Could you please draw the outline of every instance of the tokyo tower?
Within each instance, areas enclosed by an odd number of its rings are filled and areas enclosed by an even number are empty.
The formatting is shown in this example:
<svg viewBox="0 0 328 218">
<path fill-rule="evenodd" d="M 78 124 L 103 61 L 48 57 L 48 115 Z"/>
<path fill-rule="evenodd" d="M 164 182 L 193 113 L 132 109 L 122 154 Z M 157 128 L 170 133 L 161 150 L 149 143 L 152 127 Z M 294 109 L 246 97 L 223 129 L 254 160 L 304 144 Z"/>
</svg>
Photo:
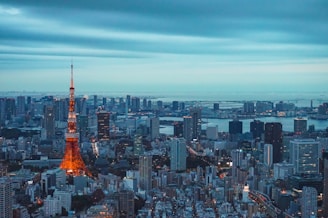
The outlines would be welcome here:
<svg viewBox="0 0 328 218">
<path fill-rule="evenodd" d="M 79 176 L 88 173 L 84 162 L 81 156 L 79 146 L 79 135 L 76 131 L 77 128 L 76 123 L 75 102 L 74 95 L 73 70 L 73 64 L 71 64 L 71 71 L 70 94 L 69 105 L 68 122 L 67 131 L 65 135 L 66 139 L 66 147 L 64 156 L 60 166 L 61 169 L 65 170 L 67 175 Z"/>
</svg>

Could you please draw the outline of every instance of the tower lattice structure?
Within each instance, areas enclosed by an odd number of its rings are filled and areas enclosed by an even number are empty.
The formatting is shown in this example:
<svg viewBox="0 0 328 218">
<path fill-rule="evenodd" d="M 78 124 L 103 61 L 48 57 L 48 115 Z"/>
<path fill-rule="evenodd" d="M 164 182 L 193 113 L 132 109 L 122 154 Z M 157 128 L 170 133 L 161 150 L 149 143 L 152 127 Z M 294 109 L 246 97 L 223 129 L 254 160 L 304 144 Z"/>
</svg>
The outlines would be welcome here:
<svg viewBox="0 0 328 218">
<path fill-rule="evenodd" d="M 67 131 L 65 135 L 66 139 L 66 144 L 65 153 L 62 161 L 59 167 L 67 172 L 65 173 L 69 175 L 78 176 L 83 175 L 87 173 L 88 175 L 88 171 L 82 158 L 80 153 L 79 142 L 79 135 L 76 130 L 77 130 L 76 120 L 75 105 L 74 93 L 73 70 L 73 64 L 71 64 L 71 71 L 70 94 L 69 105 L 68 122 Z"/>
</svg>

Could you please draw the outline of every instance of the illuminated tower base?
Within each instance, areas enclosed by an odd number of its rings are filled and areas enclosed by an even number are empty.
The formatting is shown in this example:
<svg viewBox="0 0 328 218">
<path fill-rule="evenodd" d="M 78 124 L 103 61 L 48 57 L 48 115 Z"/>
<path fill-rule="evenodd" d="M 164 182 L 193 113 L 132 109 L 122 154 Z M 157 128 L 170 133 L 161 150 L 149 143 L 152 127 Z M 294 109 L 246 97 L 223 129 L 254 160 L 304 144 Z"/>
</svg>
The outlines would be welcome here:
<svg viewBox="0 0 328 218">
<path fill-rule="evenodd" d="M 65 170 L 68 175 L 79 176 L 79 175 L 83 175 L 87 173 L 87 169 L 81 156 L 79 147 L 78 140 L 77 138 L 66 138 L 66 145 L 65 154 L 61 163 L 60 166 L 61 169 Z"/>
</svg>

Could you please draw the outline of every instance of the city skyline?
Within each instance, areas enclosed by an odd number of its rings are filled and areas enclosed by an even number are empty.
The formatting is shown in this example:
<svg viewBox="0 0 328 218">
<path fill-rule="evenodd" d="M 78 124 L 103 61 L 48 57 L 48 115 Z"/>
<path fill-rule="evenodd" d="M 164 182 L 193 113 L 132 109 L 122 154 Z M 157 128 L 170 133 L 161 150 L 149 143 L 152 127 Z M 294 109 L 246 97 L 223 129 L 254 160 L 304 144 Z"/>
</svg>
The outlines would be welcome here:
<svg viewBox="0 0 328 218">
<path fill-rule="evenodd" d="M 9 1 L 5 0 L 0 3 L 1 27 L 0 44 L 1 52 L 0 56 L 1 70 L 0 91 L 66 91 L 69 74 L 69 66 L 72 59 L 76 70 L 76 86 L 80 92 L 96 91 L 155 91 L 160 90 L 177 92 L 196 91 L 227 91 L 300 92 L 304 91 L 327 92 L 328 70 L 327 8 L 328 4 L 324 1 L 309 2 L 301 1 L 276 1 L 272 2 L 252 1 L 251 3 L 242 1 L 149 1 L 145 2 L 125 1 L 97 1 L 97 4 L 86 1 L 61 1 L 49 2 L 27 1 Z"/>
</svg>

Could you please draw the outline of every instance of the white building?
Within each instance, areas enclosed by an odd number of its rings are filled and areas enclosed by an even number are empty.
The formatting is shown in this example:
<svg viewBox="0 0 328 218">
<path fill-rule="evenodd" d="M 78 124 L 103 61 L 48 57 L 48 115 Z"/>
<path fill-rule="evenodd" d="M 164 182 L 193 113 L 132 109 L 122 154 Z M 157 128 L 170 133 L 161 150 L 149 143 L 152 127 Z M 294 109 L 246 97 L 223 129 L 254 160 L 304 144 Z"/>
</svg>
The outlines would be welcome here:
<svg viewBox="0 0 328 218">
<path fill-rule="evenodd" d="M 181 171 L 182 170 L 186 170 L 186 159 L 187 155 L 186 150 L 186 140 L 183 138 L 175 138 L 171 140 L 170 145 L 170 167 L 171 171 L 175 171 L 177 170 Z"/>
<path fill-rule="evenodd" d="M 62 207 L 66 209 L 67 211 L 71 210 L 71 206 L 72 196 L 70 192 L 64 191 L 55 190 L 54 195 L 53 193 L 54 198 L 58 198 L 60 201 L 60 207 Z"/>
<path fill-rule="evenodd" d="M 317 217 L 317 193 L 316 189 L 312 187 L 308 187 L 304 186 L 302 190 L 301 206 L 302 218 Z"/>
<path fill-rule="evenodd" d="M 286 178 L 291 175 L 293 175 L 293 171 L 294 167 L 293 164 L 289 164 L 289 163 L 284 162 L 282 163 L 277 163 L 273 164 L 274 172 L 274 178 L 275 180 L 280 179 L 284 180 Z"/>
<path fill-rule="evenodd" d="M 1 177 L 0 180 L 0 217 L 3 218 L 11 218 L 13 217 L 12 204 L 12 193 L 11 180 L 7 177 Z"/>
<path fill-rule="evenodd" d="M 319 142 L 318 142 L 313 139 L 295 139 L 291 141 L 290 142 L 290 163 L 294 165 L 294 173 L 297 174 L 318 174 L 319 172 L 319 158 L 318 160 L 319 154 L 318 155 L 319 151 L 318 152 L 319 146 Z"/>
<path fill-rule="evenodd" d="M 271 168 L 271 167 L 273 163 L 273 149 L 272 144 L 265 144 L 264 147 L 264 160 L 263 160 L 265 165 L 270 168 Z"/>
<path fill-rule="evenodd" d="M 52 216 L 56 216 L 60 214 L 61 214 L 61 203 L 59 198 L 57 197 L 51 197 L 49 194 L 45 200 L 44 199 L 44 204 L 43 208 L 45 216 L 48 217 Z"/>
</svg>

